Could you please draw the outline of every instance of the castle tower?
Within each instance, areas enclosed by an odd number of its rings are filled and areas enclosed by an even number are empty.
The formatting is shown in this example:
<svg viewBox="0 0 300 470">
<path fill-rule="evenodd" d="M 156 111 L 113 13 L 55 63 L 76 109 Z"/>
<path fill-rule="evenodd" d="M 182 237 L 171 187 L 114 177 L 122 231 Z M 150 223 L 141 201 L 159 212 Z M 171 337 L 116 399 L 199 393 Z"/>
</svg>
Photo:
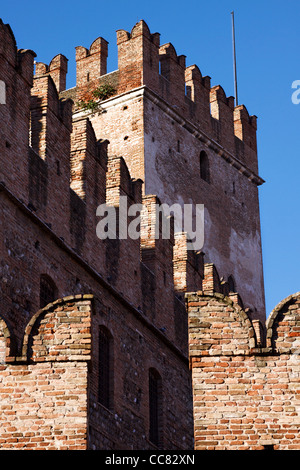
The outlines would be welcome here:
<svg viewBox="0 0 300 470">
<path fill-rule="evenodd" d="M 78 51 L 84 50 L 91 69 L 98 72 L 97 76 L 93 74 L 93 86 L 78 80 L 76 88 L 62 92 L 60 96 L 71 96 L 75 102 L 91 99 L 93 89 L 110 84 L 114 94 L 101 101 L 101 112 L 91 112 L 87 114 L 93 125 L 97 138 L 106 138 L 110 143 L 108 149 L 109 155 L 123 155 L 132 177 L 143 180 L 143 194 L 156 194 L 161 202 L 169 205 L 180 204 L 183 210 L 184 204 L 204 204 L 204 245 L 201 249 L 205 263 L 214 263 L 224 281 L 231 280 L 231 288 L 239 292 L 252 318 L 265 319 L 265 309 L 258 188 L 263 182 L 258 172 L 256 133 L 256 116 L 250 116 L 245 106 L 234 107 L 234 97 L 227 97 L 221 85 L 211 87 L 211 78 L 203 77 L 197 65 L 186 66 L 186 56 L 178 54 L 171 43 L 160 45 L 160 34 L 152 34 L 144 20 L 135 25 L 130 33 L 123 30 L 117 30 L 118 70 L 105 74 L 105 67 L 99 67 L 107 58 L 107 47 L 100 47 L 97 54 L 88 54 L 86 49 L 78 47 L 76 53 L 78 76 L 82 75 L 82 59 Z M 87 113 L 77 106 L 75 117 Z"/>
</svg>

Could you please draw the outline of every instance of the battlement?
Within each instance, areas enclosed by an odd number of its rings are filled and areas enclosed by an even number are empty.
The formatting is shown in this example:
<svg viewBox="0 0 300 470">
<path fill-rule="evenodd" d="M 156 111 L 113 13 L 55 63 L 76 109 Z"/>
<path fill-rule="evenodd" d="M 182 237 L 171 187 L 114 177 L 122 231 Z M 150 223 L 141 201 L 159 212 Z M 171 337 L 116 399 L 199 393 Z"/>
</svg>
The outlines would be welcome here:
<svg viewBox="0 0 300 470">
<path fill-rule="evenodd" d="M 299 315 L 300 293 L 293 294 L 278 304 L 269 316 L 264 326 L 259 320 L 252 320 L 247 313 L 235 298 L 218 292 L 203 289 L 201 291 L 185 294 L 186 302 L 189 313 L 189 326 L 191 335 L 190 352 L 191 357 L 223 354 L 221 355 L 262 354 L 268 355 L 281 354 L 299 354 Z M 217 336 L 217 328 L 222 328 L 223 335 Z M 197 335 L 197 348 L 193 339 L 193 334 Z"/>
<path fill-rule="evenodd" d="M 227 97 L 221 86 L 211 87 L 211 77 L 203 77 L 197 65 L 186 66 L 186 56 L 178 55 L 172 43 L 160 44 L 160 34 L 152 34 L 144 21 L 139 21 L 129 33 L 123 30 L 117 30 L 118 72 L 107 75 L 108 42 L 100 36 L 88 47 L 76 46 L 77 85 L 73 90 L 65 90 L 68 58 L 58 53 L 48 65 L 37 61 L 33 77 L 33 63 L 35 55 L 32 51 L 17 50 L 15 39 L 8 25 L 0 24 L 0 33 L 8 46 L 1 50 L 0 79 L 7 85 L 7 103 L 0 106 L 1 119 L 4 124 L 1 130 L 2 182 L 45 223 L 61 238 L 104 274 L 108 269 L 108 255 L 103 254 L 102 245 L 111 253 L 121 249 L 120 243 L 97 240 L 95 227 L 97 206 L 105 202 L 113 207 L 119 208 L 121 195 L 127 197 L 128 207 L 133 204 L 150 204 L 151 198 L 159 200 L 155 193 L 148 195 L 145 182 L 139 176 L 145 176 L 145 164 L 140 157 L 145 152 L 143 115 L 145 97 L 153 99 L 152 104 L 160 103 L 174 122 L 182 123 L 185 118 L 203 133 L 201 143 L 210 141 L 212 148 L 216 139 L 236 158 L 235 149 L 246 149 L 245 142 L 253 156 L 256 127 L 256 118 L 250 116 L 244 106 L 234 107 L 233 97 Z M 201 288 L 202 282 L 206 283 L 203 261 L 204 255 L 187 251 L 185 234 L 178 234 L 167 240 L 149 241 L 145 236 L 130 242 L 131 263 L 132 281 L 132 296 L 135 282 L 141 282 L 141 260 L 163 285 L 178 293 Z M 77 112 L 77 100 L 103 83 L 109 83 L 110 79 L 114 80 L 115 94 L 104 101 L 106 105 L 98 112 Z M 148 94 L 137 94 L 128 119 L 128 102 L 124 105 L 123 96 L 139 88 L 149 90 Z M 105 125 L 113 126 L 112 143 L 106 137 Z M 122 135 L 117 129 L 121 111 L 125 123 Z M 224 292 L 227 283 L 221 283 L 217 289 Z M 96 249 L 97 257 L 92 256 L 90 248 Z M 116 116 L 106 112 L 113 107 Z M 121 291 L 121 275 L 119 270 L 119 286 Z M 178 138 L 176 150 L 180 153 Z M 136 298 L 137 305 L 142 299 Z M 110 116 L 106 125 L 106 115 Z M 173 302 L 170 296 L 169 305 Z"/>
<path fill-rule="evenodd" d="M 92 82 L 99 79 L 99 77 L 107 73 L 108 42 L 100 36 L 92 43 L 89 49 L 87 49 L 81 46 L 76 47 L 76 73 L 77 85 L 78 87 L 86 85 L 88 82 Z"/>
<path fill-rule="evenodd" d="M 14 364 L 19 363 L 54 361 L 88 361 L 91 357 L 91 334 L 90 332 L 93 295 L 81 294 L 73 297 L 69 296 L 65 298 L 56 300 L 44 308 L 39 310 L 30 320 L 24 331 L 21 355 L 17 355 L 16 342 L 12 332 L 4 319 L 0 318 L 0 364 L 10 363 Z"/>
<path fill-rule="evenodd" d="M 0 133 L 0 153 L 1 157 L 0 174 L 1 180 L 16 188 L 20 197 L 24 199 L 27 189 L 28 182 L 27 161 L 20 155 L 27 155 L 28 149 L 29 124 L 30 92 L 32 86 L 34 59 L 36 55 L 33 51 L 29 50 L 17 49 L 15 38 L 9 25 L 5 25 L 0 19 L 0 79 L 4 93 L 4 103 L 0 105 L 0 119 L 2 123 Z M 18 136 L 17 142 L 16 135 Z"/>
<path fill-rule="evenodd" d="M 223 88 L 219 85 L 211 87 L 211 77 L 203 77 L 198 66 L 194 65 L 186 66 L 186 55 L 178 55 L 173 44 L 169 43 L 160 46 L 160 33 L 151 33 L 146 21 L 142 20 L 132 28 L 131 32 L 121 30 L 117 30 L 118 62 L 118 74 L 106 74 L 106 65 L 98 65 L 106 63 L 107 53 L 107 44 L 103 38 L 98 38 L 88 50 L 81 46 L 76 48 L 77 80 L 75 93 L 78 99 L 90 99 L 92 89 L 102 84 L 106 84 L 112 82 L 116 89 L 115 97 L 140 87 L 146 86 L 183 118 L 193 123 L 206 137 L 215 141 L 228 152 L 238 159 L 252 171 L 257 173 L 256 124 L 256 117 L 247 115 L 247 110 L 243 105 L 234 107 L 234 97 L 227 97 Z M 93 72 L 89 72 L 90 67 Z"/>
<path fill-rule="evenodd" d="M 68 67 L 68 60 L 63 54 L 59 54 L 54 57 L 51 61 L 49 65 L 47 65 L 41 62 L 36 62 L 35 71 L 35 76 L 37 77 L 45 75 L 50 75 L 54 82 L 58 93 L 66 89 L 66 78 Z"/>
<path fill-rule="evenodd" d="M 299 351 L 300 293 L 292 295 L 279 304 L 270 315 L 264 328 L 259 327 L 256 321 L 252 321 L 241 307 L 224 295 L 216 292 L 210 293 L 202 291 L 186 294 L 186 299 L 189 316 L 189 353 L 193 387 L 195 450 L 263 450 L 270 446 L 275 449 L 285 449 L 298 448 L 296 442 L 289 437 L 298 434 L 299 409 L 297 405 Z M 238 429 L 238 439 L 232 438 Z"/>
<path fill-rule="evenodd" d="M 238 130 L 240 143 L 255 134 L 256 118 L 250 117 L 244 105 L 234 108 L 233 97 L 227 97 L 221 86 L 211 88 L 210 77 L 203 77 L 197 65 L 186 66 L 186 56 L 178 55 L 172 43 L 160 45 L 159 33 L 151 34 L 146 22 L 142 21 L 134 26 L 131 33 L 121 30 L 117 32 L 119 67 L 117 74 L 106 74 L 107 42 L 99 36 L 88 49 L 80 46 L 76 48 L 77 84 L 71 95 L 65 89 L 68 59 L 61 54 L 56 55 L 48 65 L 38 62 L 32 79 L 34 54 L 30 51 L 17 51 L 15 41 L 9 26 L 1 24 L 0 32 L 8 45 L 2 52 L 0 72 L 7 89 L 15 90 L 14 94 L 7 94 L 7 104 L 0 106 L 3 124 L 1 144 L 3 152 L 2 181 L 23 201 L 59 236 L 80 252 L 89 258 L 87 246 L 95 246 L 95 232 L 92 221 L 95 216 L 97 206 L 105 201 L 112 206 L 118 207 L 121 195 L 127 196 L 130 203 L 142 203 L 142 193 L 146 198 L 143 202 L 150 202 L 141 180 L 132 177 L 129 166 L 134 169 L 140 164 L 136 153 L 143 150 L 143 142 L 133 134 L 122 136 L 122 145 L 117 154 L 110 152 L 110 144 L 101 134 L 101 115 L 98 121 L 87 113 L 73 115 L 75 102 L 86 88 L 90 91 L 103 80 L 108 81 L 113 75 L 117 93 L 107 101 L 111 102 L 139 87 L 148 87 L 158 100 L 165 102 L 172 112 L 190 119 L 212 138 L 217 136 L 228 150 L 234 152 L 235 143 L 234 128 Z M 169 278 L 171 284 L 175 281 L 176 291 L 180 292 L 200 287 L 204 276 L 203 259 L 191 252 L 183 254 L 185 241 L 178 234 L 173 242 L 168 243 L 164 240 L 155 241 L 151 250 L 146 246 L 149 241 L 142 240 L 142 259 L 150 265 L 150 255 L 163 263 L 167 263 L 165 268 L 154 269 L 163 280 Z M 122 155 L 130 141 L 136 142 L 136 148 L 129 147 L 133 156 L 127 165 Z M 136 260 L 133 271 L 139 272 L 139 244 L 133 243 L 132 248 Z M 128 123 L 130 131 L 138 133 L 143 126 L 136 120 Z M 14 171 L 16 159 L 21 173 Z M 14 139 L 17 128 L 18 142 Z M 137 96 L 137 107 L 141 99 Z M 127 106 L 122 111 L 125 115 Z"/>
</svg>

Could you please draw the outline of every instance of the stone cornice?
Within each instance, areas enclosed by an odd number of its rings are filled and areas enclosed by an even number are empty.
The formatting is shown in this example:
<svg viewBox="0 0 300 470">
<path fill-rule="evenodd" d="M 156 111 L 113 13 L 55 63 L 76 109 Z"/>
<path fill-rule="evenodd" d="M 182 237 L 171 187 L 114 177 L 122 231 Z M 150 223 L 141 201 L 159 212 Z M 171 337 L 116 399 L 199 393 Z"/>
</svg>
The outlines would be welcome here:
<svg viewBox="0 0 300 470">
<path fill-rule="evenodd" d="M 162 98 L 146 86 L 143 86 L 129 91 L 101 102 L 101 111 L 106 111 L 118 104 L 121 104 L 140 97 L 145 97 L 161 108 L 166 114 L 189 132 L 197 139 L 200 141 L 235 168 L 249 180 L 258 186 L 262 185 L 265 181 L 242 162 L 235 156 L 223 147 L 218 142 L 211 138 L 190 121 L 185 118 L 175 109 L 171 106 Z M 90 116 L 94 114 L 91 112 L 82 111 L 74 113 L 73 118 L 84 116 Z"/>
</svg>

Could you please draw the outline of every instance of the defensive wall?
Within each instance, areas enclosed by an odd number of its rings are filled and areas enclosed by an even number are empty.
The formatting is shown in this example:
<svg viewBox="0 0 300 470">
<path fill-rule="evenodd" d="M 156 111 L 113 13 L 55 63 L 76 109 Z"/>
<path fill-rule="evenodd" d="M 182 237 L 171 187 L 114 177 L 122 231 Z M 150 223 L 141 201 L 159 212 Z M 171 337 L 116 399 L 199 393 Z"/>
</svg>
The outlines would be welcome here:
<svg viewBox="0 0 300 470">
<path fill-rule="evenodd" d="M 5 102 L 0 105 L 0 207 L 2 223 L 0 229 L 0 313 L 1 319 L 0 350 L 0 442 L 1 448 L 112 449 L 192 449 L 194 435 L 196 448 L 298 448 L 298 377 L 296 345 L 299 325 L 299 295 L 292 296 L 272 313 L 265 326 L 258 197 L 257 187 L 264 182 L 257 174 L 256 117 L 250 116 L 244 106 L 236 106 L 220 86 L 210 88 L 210 78 L 202 76 L 197 66 L 185 67 L 185 56 L 178 56 L 172 44 L 160 46 L 158 33 L 152 34 L 142 20 L 129 33 L 120 29 L 117 34 L 119 64 L 116 72 L 106 73 L 107 43 L 103 38 L 96 39 L 90 48 L 76 47 L 77 86 L 66 91 L 67 58 L 58 53 L 49 65 L 34 63 L 36 53 L 18 48 L 10 26 L 0 23 L 0 81 L 4 84 Z M 207 207 L 206 219 L 207 249 L 196 252 L 187 250 L 189 233 L 175 233 L 168 239 L 149 239 L 148 229 L 159 223 L 152 205 L 162 202 L 172 203 L 175 192 L 185 201 L 204 203 Z M 137 239 L 98 239 L 96 209 L 103 202 L 119 211 L 121 196 L 126 196 L 128 206 L 143 202 L 148 209 L 148 221 L 141 215 L 141 236 Z M 100 375 L 99 359 L 100 335 L 105 330 L 110 343 L 110 402 L 105 406 L 99 401 Z M 161 419 L 157 444 L 149 438 L 149 370 L 159 379 Z M 76 103 L 90 98 L 96 87 L 106 83 L 114 86 L 115 94 L 102 102 L 98 112 L 86 113 Z M 210 177 L 199 181 L 199 154 L 203 150 L 209 158 Z M 41 283 L 48 279 L 53 298 L 41 307 Z M 165 136 L 171 136 L 172 142 L 163 143 Z"/>
<path fill-rule="evenodd" d="M 300 314 L 300 293 L 289 296 L 276 307 L 263 325 L 258 321 L 251 322 L 240 304 L 239 299 L 221 294 L 216 277 L 215 282 L 208 285 L 201 291 L 187 294 L 186 298 L 189 315 L 189 354 L 193 388 L 195 450 L 300 450 L 299 434 L 300 388 L 299 382 L 300 366 L 299 358 Z"/>
</svg>

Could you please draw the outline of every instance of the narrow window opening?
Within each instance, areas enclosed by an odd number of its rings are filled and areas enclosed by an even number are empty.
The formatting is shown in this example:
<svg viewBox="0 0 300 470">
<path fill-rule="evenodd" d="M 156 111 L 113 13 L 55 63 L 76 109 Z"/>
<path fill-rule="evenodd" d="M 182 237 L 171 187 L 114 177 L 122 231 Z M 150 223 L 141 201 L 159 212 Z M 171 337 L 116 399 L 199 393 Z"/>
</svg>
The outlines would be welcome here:
<svg viewBox="0 0 300 470">
<path fill-rule="evenodd" d="M 50 277 L 46 275 L 42 275 L 40 279 L 40 308 L 43 308 L 50 303 L 52 303 L 57 297 L 57 288 L 55 284 Z"/>
<path fill-rule="evenodd" d="M 177 151 L 180 152 L 180 140 L 178 140 L 177 143 Z"/>
<path fill-rule="evenodd" d="M 91 81 L 90 80 L 90 74 L 88 71 L 87 76 L 87 82 Z"/>
<path fill-rule="evenodd" d="M 112 337 L 109 331 L 105 327 L 101 327 L 99 331 L 99 388 L 98 399 L 101 404 L 110 410 L 112 408 L 113 400 L 113 373 L 112 346 Z"/>
<path fill-rule="evenodd" d="M 161 445 L 162 437 L 162 389 L 161 378 L 158 372 L 154 369 L 149 369 L 149 413 L 150 423 L 149 435 L 150 441 L 158 447 L 162 446 Z"/>
<path fill-rule="evenodd" d="M 208 183 L 210 183 L 210 175 L 209 160 L 207 155 L 205 151 L 201 151 L 200 156 L 200 175 L 202 179 Z"/>
</svg>

